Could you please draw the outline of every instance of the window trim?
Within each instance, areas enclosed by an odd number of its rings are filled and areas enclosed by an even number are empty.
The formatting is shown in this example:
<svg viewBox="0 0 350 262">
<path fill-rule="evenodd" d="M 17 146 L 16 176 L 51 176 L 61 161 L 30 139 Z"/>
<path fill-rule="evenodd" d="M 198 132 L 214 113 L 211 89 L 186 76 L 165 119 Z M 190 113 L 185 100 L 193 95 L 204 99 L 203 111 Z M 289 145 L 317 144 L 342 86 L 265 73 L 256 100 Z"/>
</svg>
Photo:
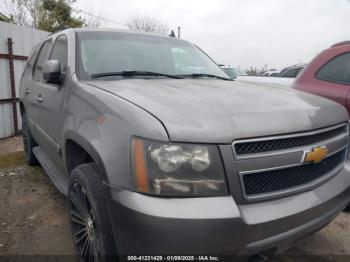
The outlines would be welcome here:
<svg viewBox="0 0 350 262">
<path fill-rule="evenodd" d="M 294 78 L 296 77 L 296 73 L 298 69 L 299 68 L 290 68 L 292 69 L 288 69 L 284 74 L 283 77 L 290 78 Z M 292 75 L 286 75 L 291 72 L 292 72 Z"/>
<path fill-rule="evenodd" d="M 65 38 L 67 45 L 67 62 L 65 71 L 60 72 L 62 73 L 66 73 L 68 65 L 68 57 L 69 59 L 68 52 L 68 38 L 66 34 L 59 34 L 61 35 L 57 35 L 54 40 L 52 46 L 51 50 L 50 51 L 50 55 L 49 53 L 48 59 L 50 59 L 54 48 L 56 43 L 58 39 L 59 38 L 63 36 Z"/>
<path fill-rule="evenodd" d="M 301 72 L 304 68 L 305 67 L 299 66 L 295 67 L 293 67 L 288 69 L 284 72 L 283 73 L 282 77 L 289 78 L 296 78 Z M 296 70 L 296 75 L 294 76 L 286 76 L 286 74 L 290 71 L 292 70 Z"/>
<path fill-rule="evenodd" d="M 350 55 L 350 51 L 346 51 L 341 53 L 340 53 L 335 56 L 334 56 L 328 60 L 315 72 L 314 77 L 315 79 L 326 82 L 331 83 L 343 85 L 350 85 L 350 83 L 348 82 L 337 81 L 333 81 L 325 79 L 318 77 L 318 73 L 331 62 L 337 58 L 343 55 L 348 54 Z"/>
<path fill-rule="evenodd" d="M 49 48 L 48 50 L 51 54 L 50 47 L 52 50 L 52 38 L 49 38 L 42 42 L 38 51 L 35 58 L 35 62 L 34 62 L 31 74 L 31 80 L 37 82 L 41 82 L 42 78 L 42 74 L 40 80 L 34 79 L 34 72 L 37 65 L 38 60 L 42 50 L 45 44 L 46 43 L 48 42 L 49 44 Z M 50 56 L 47 56 L 48 52 L 47 51 L 46 58 Z"/>
<path fill-rule="evenodd" d="M 76 75 L 78 80 L 82 81 L 83 80 L 90 80 L 92 79 L 88 77 L 90 76 L 85 72 L 82 72 L 81 68 L 82 68 L 81 56 L 80 54 L 81 50 L 80 45 L 81 37 L 79 33 L 77 32 L 75 32 L 75 65 L 76 71 L 75 69 Z"/>
</svg>

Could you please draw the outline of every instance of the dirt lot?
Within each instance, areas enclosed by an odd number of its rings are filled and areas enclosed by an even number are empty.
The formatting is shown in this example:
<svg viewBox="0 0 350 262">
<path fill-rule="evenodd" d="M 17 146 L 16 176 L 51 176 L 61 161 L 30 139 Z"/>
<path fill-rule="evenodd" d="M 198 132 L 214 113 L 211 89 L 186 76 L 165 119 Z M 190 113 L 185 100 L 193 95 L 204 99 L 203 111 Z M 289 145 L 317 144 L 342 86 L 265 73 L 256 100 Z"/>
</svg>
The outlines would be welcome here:
<svg viewBox="0 0 350 262">
<path fill-rule="evenodd" d="M 73 250 L 65 198 L 56 190 L 47 177 L 39 167 L 29 167 L 25 164 L 20 137 L 0 141 L 0 255 L 68 255 L 73 254 Z M 297 259 L 304 261 L 319 260 L 328 261 L 350 261 L 350 214 L 342 213 L 330 224 L 321 231 L 299 243 L 296 247 L 287 252 L 288 256 L 275 258 L 276 261 L 293 261 Z M 311 255 L 326 255 L 318 258 Z M 306 256 L 297 256 L 293 255 L 308 255 Z"/>
<path fill-rule="evenodd" d="M 20 138 L 13 138 L 0 141 L 0 255 L 53 255 L 72 254 L 73 250 L 65 198 L 57 191 L 40 167 L 30 167 L 25 164 L 24 155 L 22 151 L 22 144 Z"/>
</svg>

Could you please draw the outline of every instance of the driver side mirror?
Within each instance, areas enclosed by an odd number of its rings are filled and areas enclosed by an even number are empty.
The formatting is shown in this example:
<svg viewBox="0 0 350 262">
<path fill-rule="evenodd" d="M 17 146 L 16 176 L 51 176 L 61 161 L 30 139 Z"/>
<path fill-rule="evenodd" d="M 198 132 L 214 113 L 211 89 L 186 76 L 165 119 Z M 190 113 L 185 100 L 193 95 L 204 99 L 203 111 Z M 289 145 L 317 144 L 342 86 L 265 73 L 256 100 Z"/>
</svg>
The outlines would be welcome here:
<svg viewBox="0 0 350 262">
<path fill-rule="evenodd" d="M 62 76 L 60 62 L 57 60 L 48 60 L 44 63 L 43 70 L 43 76 L 44 80 L 48 83 L 57 84 L 61 84 L 62 82 Z"/>
</svg>

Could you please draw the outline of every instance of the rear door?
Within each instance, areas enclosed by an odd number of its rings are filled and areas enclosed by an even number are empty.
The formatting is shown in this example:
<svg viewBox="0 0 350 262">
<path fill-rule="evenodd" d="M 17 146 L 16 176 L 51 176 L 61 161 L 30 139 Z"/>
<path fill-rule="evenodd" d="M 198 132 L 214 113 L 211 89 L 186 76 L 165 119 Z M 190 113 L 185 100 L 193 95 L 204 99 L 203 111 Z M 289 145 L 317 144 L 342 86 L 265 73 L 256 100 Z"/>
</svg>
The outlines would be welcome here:
<svg viewBox="0 0 350 262">
<path fill-rule="evenodd" d="M 34 65 L 31 71 L 28 72 L 29 76 L 27 81 L 23 83 L 24 95 L 26 102 L 27 100 L 26 107 L 26 115 L 28 124 L 33 135 L 36 141 L 40 143 L 40 135 L 37 131 L 36 126 L 38 122 L 39 114 L 38 108 L 39 104 L 39 96 L 40 90 L 39 92 L 40 87 L 39 85 L 41 80 L 42 74 L 42 67 L 48 56 L 51 45 L 51 40 L 46 40 L 40 47 L 38 53 L 35 58 Z"/>
</svg>

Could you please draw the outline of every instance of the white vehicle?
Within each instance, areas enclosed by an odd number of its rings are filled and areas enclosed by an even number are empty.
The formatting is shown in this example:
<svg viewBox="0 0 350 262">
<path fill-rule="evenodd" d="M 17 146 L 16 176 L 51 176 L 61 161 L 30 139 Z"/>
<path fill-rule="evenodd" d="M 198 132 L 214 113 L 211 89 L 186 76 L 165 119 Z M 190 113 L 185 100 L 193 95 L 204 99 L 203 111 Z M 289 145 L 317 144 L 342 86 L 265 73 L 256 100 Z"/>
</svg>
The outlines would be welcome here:
<svg viewBox="0 0 350 262">
<path fill-rule="evenodd" d="M 276 70 L 271 70 L 266 72 L 262 75 L 265 76 L 276 76 L 276 77 L 280 76 L 280 71 Z"/>
<path fill-rule="evenodd" d="M 286 68 L 282 70 L 279 76 L 281 77 L 296 78 L 300 72 L 304 69 L 305 65 L 301 65 L 297 66 L 294 66 Z"/>
</svg>

